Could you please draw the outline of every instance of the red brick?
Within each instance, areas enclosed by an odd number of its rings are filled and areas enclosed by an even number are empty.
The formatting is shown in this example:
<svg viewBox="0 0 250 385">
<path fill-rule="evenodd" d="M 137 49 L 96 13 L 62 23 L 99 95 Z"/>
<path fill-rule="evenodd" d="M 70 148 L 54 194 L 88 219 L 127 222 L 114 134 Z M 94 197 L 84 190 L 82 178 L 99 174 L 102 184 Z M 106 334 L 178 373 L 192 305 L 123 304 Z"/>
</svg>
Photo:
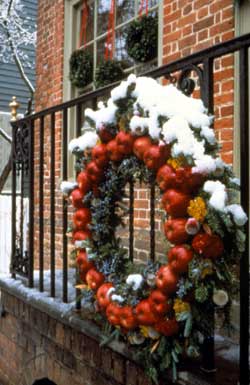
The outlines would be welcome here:
<svg viewBox="0 0 250 385">
<path fill-rule="evenodd" d="M 193 46 L 196 42 L 196 37 L 195 35 L 192 35 L 188 36 L 184 38 L 179 41 L 179 48 L 181 49 L 186 48 L 190 46 Z"/>
<path fill-rule="evenodd" d="M 206 18 L 199 21 L 194 24 L 193 28 L 194 32 L 197 32 L 203 29 L 210 27 L 214 24 L 214 16 L 210 16 Z"/>
</svg>

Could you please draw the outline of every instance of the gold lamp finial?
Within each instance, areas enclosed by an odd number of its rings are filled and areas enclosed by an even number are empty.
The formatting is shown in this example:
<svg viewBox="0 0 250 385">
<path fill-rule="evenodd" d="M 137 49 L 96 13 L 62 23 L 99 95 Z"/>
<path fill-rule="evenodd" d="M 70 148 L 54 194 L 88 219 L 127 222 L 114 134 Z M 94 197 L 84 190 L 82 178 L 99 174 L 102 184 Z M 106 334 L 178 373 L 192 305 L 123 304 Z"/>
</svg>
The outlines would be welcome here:
<svg viewBox="0 0 250 385">
<path fill-rule="evenodd" d="M 13 95 L 12 100 L 9 104 L 9 106 L 11 110 L 11 121 L 16 121 L 17 119 L 17 111 L 20 106 L 20 105 L 17 101 L 15 95 L 14 97 Z"/>
</svg>

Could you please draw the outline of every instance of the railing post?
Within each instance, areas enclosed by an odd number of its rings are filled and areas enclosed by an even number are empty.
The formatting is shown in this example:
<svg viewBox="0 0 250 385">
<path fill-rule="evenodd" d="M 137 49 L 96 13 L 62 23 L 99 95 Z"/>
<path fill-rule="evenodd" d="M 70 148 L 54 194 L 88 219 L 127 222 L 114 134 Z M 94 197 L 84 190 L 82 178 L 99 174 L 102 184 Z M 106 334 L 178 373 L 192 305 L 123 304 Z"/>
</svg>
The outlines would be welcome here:
<svg viewBox="0 0 250 385">
<path fill-rule="evenodd" d="M 68 241 L 67 237 L 68 217 L 68 204 L 67 199 L 63 196 L 62 200 L 63 210 L 63 301 L 66 302 L 68 301 L 68 255 L 67 257 L 68 251 Z M 67 180 L 68 176 L 68 159 L 67 155 L 68 147 L 67 149 L 68 129 L 68 110 L 63 108 L 63 126 L 62 157 L 63 161 L 62 168 L 62 176 L 63 180 Z"/>
<path fill-rule="evenodd" d="M 241 191 L 241 203 L 249 219 L 249 163 L 250 159 L 249 152 L 249 80 L 248 75 L 249 71 L 248 52 L 248 48 L 246 46 L 240 50 L 240 66 L 239 70 L 240 80 L 240 151 L 241 157 L 240 161 Z M 248 385 L 249 369 L 249 222 L 246 231 L 246 248 L 244 253 L 241 258 L 240 265 L 240 385 Z"/>
<path fill-rule="evenodd" d="M 205 58 L 203 62 L 203 77 L 201 85 L 201 97 L 204 103 L 207 108 L 209 113 L 213 115 L 214 111 L 214 103 L 213 99 L 214 93 L 214 89 L 213 66 L 213 58 Z M 215 328 L 214 321 L 215 316 L 214 312 L 214 308 L 212 309 L 213 315 L 212 314 L 213 323 L 212 328 L 211 335 L 205 336 L 203 344 L 202 353 L 202 365 L 201 367 L 204 372 L 208 373 L 212 373 L 216 371 L 215 364 L 215 355 L 214 336 L 214 332 Z"/>
<path fill-rule="evenodd" d="M 34 119 L 29 122 L 29 249 L 28 256 L 29 260 L 28 265 L 28 276 L 29 286 L 31 289 L 34 285 Z"/>
<path fill-rule="evenodd" d="M 16 126 L 13 122 L 12 127 L 12 148 L 11 152 L 12 154 L 11 158 L 12 166 L 12 178 L 11 176 L 12 182 L 12 210 L 11 214 L 12 234 L 12 245 L 11 250 L 12 248 L 11 255 L 11 268 L 10 268 L 12 276 L 14 279 L 16 277 L 14 269 L 15 258 L 16 252 L 16 173 L 15 152 L 15 142 L 16 130 Z"/>
<path fill-rule="evenodd" d="M 129 257 L 130 261 L 133 261 L 134 253 L 134 182 L 132 179 L 129 183 Z"/>
<path fill-rule="evenodd" d="M 50 136 L 51 134 L 50 141 L 50 218 L 50 259 L 50 272 L 51 276 L 50 289 L 50 293 L 51 297 L 55 297 L 55 113 L 50 114 Z"/>
<path fill-rule="evenodd" d="M 12 176 L 12 212 L 11 216 L 12 224 L 12 241 L 11 264 L 11 269 L 10 267 L 11 273 L 13 278 L 15 278 L 14 264 L 16 252 L 16 164 L 15 160 L 16 130 L 16 125 L 13 123 L 16 121 L 17 117 L 17 111 L 20 106 L 20 105 L 17 101 L 15 96 L 13 96 L 12 101 L 8 104 L 11 109 L 11 113 L 12 131 L 12 141 L 11 154 Z"/>
</svg>

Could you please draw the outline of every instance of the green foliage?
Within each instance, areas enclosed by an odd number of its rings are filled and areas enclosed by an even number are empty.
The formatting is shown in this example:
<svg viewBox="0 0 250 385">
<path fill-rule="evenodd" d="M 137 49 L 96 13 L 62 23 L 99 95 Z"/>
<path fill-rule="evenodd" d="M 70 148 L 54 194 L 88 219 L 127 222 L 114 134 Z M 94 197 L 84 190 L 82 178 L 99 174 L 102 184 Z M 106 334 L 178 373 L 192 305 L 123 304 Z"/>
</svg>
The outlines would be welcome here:
<svg viewBox="0 0 250 385">
<path fill-rule="evenodd" d="M 91 55 L 88 51 L 84 50 L 77 50 L 72 53 L 72 54 L 70 58 L 70 69 L 69 78 L 72 84 L 77 87 L 82 88 L 83 88 L 87 85 L 92 82 L 93 78 L 93 59 Z"/>
<path fill-rule="evenodd" d="M 149 15 L 145 15 L 140 18 L 133 21 L 129 26 L 126 35 L 126 46 L 129 56 L 138 62 L 146 62 L 153 59 L 157 56 L 158 44 L 158 17 Z"/>
<path fill-rule="evenodd" d="M 96 69 L 95 80 L 95 84 L 96 88 L 100 88 L 120 80 L 124 78 L 125 75 L 120 61 L 116 60 L 107 60 L 102 62 L 101 62 L 97 68 Z"/>
<path fill-rule="evenodd" d="M 206 286 L 202 285 L 199 286 L 201 287 L 196 288 L 195 293 L 195 297 L 196 301 L 200 302 L 201 303 L 205 302 L 208 298 L 208 290 Z"/>
</svg>

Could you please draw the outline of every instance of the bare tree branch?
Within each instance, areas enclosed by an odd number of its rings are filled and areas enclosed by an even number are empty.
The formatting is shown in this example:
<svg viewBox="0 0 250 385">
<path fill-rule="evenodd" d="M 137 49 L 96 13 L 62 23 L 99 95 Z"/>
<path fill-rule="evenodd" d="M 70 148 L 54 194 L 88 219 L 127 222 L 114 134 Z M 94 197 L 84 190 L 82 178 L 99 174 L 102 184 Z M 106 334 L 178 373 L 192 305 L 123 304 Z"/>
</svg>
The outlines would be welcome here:
<svg viewBox="0 0 250 385">
<path fill-rule="evenodd" d="M 7 20 L 6 23 L 6 31 L 9 43 L 10 48 L 12 52 L 14 60 L 17 66 L 21 76 L 23 80 L 27 86 L 30 92 L 31 96 L 31 100 L 33 100 L 33 98 L 35 90 L 32 84 L 25 73 L 24 68 L 18 55 L 15 49 L 13 42 L 12 37 L 7 27 Z M 10 17 L 12 5 L 13 5 L 13 0 L 10 0 L 7 12 L 7 16 Z"/>
<path fill-rule="evenodd" d="M 6 182 L 11 171 L 12 165 L 12 157 L 10 154 L 8 161 L 3 170 L 3 171 L 0 176 L 0 195 L 2 191 Z"/>
<path fill-rule="evenodd" d="M 5 140 L 11 144 L 12 143 L 12 139 L 5 131 L 5 130 L 0 127 L 0 136 L 2 136 Z"/>
</svg>

